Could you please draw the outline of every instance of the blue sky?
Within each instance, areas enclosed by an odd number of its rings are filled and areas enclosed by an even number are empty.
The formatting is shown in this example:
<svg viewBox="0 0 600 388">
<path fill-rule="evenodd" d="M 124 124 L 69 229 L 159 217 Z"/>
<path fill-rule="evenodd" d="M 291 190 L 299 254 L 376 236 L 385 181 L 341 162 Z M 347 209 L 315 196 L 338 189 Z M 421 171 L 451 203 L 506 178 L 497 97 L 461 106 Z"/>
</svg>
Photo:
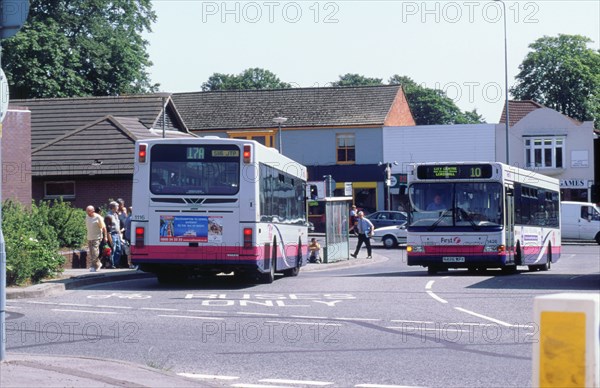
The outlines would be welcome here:
<svg viewBox="0 0 600 388">
<path fill-rule="evenodd" d="M 282 80 L 298 87 L 326 86 L 343 74 L 354 73 L 386 80 L 394 74 L 406 75 L 425 86 L 444 90 L 462 110 L 476 109 L 491 123 L 498 122 L 504 100 L 504 34 L 502 4 L 494 1 L 236 1 L 159 0 L 152 2 L 158 18 L 150 33 L 144 35 L 150 44 L 148 49 L 153 66 L 150 70 L 152 81 L 161 84 L 160 91 L 173 92 L 198 91 L 212 73 L 237 74 L 250 67 L 260 67 L 272 71 Z M 529 50 L 528 45 L 544 35 L 579 34 L 592 38 L 591 48 L 600 49 L 600 1 L 547 0 L 543 1 L 506 1 L 509 88 L 513 83 L 520 64 Z"/>
</svg>

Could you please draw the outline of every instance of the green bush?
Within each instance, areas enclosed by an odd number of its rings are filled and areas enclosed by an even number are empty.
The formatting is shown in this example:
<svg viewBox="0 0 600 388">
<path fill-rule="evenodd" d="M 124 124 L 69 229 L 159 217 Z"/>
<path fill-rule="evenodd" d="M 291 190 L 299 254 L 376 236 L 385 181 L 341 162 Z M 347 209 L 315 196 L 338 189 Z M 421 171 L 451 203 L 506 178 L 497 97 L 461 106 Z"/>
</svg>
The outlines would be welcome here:
<svg viewBox="0 0 600 388">
<path fill-rule="evenodd" d="M 4 202 L 2 209 L 2 225 L 5 241 L 7 268 L 7 285 L 21 285 L 29 283 L 35 283 L 46 277 L 53 276 L 62 271 L 64 259 L 58 252 L 59 244 L 59 234 L 49 222 L 49 218 L 54 213 L 46 204 L 34 205 L 29 209 L 22 205 L 9 200 Z M 63 226 L 66 222 L 59 222 Z M 72 222 L 70 218 L 67 224 Z"/>
<path fill-rule="evenodd" d="M 79 248 L 85 243 L 86 236 L 85 217 L 85 210 L 73 208 L 70 203 L 65 202 L 61 199 L 52 202 L 42 201 L 37 205 L 32 205 L 32 212 L 37 223 L 42 230 L 40 238 L 45 241 L 49 239 L 55 239 L 60 247 Z"/>
</svg>

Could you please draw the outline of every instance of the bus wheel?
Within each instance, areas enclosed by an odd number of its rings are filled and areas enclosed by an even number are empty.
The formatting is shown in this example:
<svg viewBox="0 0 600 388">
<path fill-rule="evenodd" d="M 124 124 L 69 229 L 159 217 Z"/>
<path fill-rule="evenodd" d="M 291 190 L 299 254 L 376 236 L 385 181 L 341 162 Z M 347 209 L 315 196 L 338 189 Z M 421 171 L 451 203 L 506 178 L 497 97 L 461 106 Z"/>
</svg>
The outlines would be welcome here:
<svg viewBox="0 0 600 388">
<path fill-rule="evenodd" d="M 295 267 L 288 269 L 283 271 L 285 277 L 286 276 L 292 277 L 300 275 L 299 274 L 302 263 L 302 258 L 300 245 L 299 244 L 296 259 Z"/>
<path fill-rule="evenodd" d="M 439 269 L 435 266 L 431 265 L 427 267 L 427 271 L 429 275 L 433 275 L 437 274 L 438 270 Z"/>
<path fill-rule="evenodd" d="M 268 272 L 259 274 L 259 282 L 265 284 L 269 284 L 273 283 L 275 276 L 275 260 L 273 257 L 270 261 L 270 267 Z"/>
</svg>

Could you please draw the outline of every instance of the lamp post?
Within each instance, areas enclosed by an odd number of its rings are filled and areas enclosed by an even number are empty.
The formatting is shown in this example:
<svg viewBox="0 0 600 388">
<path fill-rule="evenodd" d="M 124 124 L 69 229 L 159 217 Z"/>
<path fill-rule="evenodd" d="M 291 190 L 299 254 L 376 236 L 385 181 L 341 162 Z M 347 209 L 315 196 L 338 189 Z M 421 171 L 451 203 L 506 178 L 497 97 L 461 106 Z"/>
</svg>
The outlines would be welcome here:
<svg viewBox="0 0 600 388">
<path fill-rule="evenodd" d="M 387 210 L 391 210 L 391 179 L 391 175 L 392 165 L 397 165 L 399 164 L 395 161 L 391 162 L 379 162 L 378 164 L 379 166 L 386 165 L 385 172 L 386 179 L 385 180 L 385 184 L 387 187 Z"/>
<path fill-rule="evenodd" d="M 281 125 L 287 121 L 288 119 L 284 117 L 279 116 L 272 119 L 273 121 L 274 122 L 278 124 L 278 149 L 281 154 L 283 153 L 282 146 L 282 134 Z"/>
<path fill-rule="evenodd" d="M 504 49 L 505 83 L 505 116 L 506 156 L 506 164 L 510 164 L 509 155 L 509 116 L 508 77 L 508 71 L 507 48 L 507 25 L 506 6 L 503 0 L 493 0 L 502 3 L 503 13 L 504 35 Z"/>
</svg>

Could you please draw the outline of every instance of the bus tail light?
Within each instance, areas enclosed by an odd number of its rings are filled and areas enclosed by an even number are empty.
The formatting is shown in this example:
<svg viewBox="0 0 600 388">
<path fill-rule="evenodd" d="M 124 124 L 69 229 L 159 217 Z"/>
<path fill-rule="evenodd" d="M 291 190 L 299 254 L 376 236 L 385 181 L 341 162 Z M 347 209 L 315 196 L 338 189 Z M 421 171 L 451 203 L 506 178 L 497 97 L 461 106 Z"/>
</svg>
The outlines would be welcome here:
<svg viewBox="0 0 600 388">
<path fill-rule="evenodd" d="M 251 146 L 249 145 L 244 145 L 243 152 L 243 162 L 247 164 L 249 164 L 251 159 Z"/>
<path fill-rule="evenodd" d="M 253 235 L 253 231 L 252 228 L 244 228 L 243 231 L 243 248 L 248 249 L 252 248 Z"/>
<path fill-rule="evenodd" d="M 143 247 L 144 245 L 145 228 L 143 227 L 136 227 L 135 230 L 135 246 L 138 247 Z"/>
<path fill-rule="evenodd" d="M 138 154 L 138 162 L 141 163 L 145 163 L 146 161 L 147 149 L 147 145 L 145 144 L 141 144 L 139 145 Z"/>
</svg>

